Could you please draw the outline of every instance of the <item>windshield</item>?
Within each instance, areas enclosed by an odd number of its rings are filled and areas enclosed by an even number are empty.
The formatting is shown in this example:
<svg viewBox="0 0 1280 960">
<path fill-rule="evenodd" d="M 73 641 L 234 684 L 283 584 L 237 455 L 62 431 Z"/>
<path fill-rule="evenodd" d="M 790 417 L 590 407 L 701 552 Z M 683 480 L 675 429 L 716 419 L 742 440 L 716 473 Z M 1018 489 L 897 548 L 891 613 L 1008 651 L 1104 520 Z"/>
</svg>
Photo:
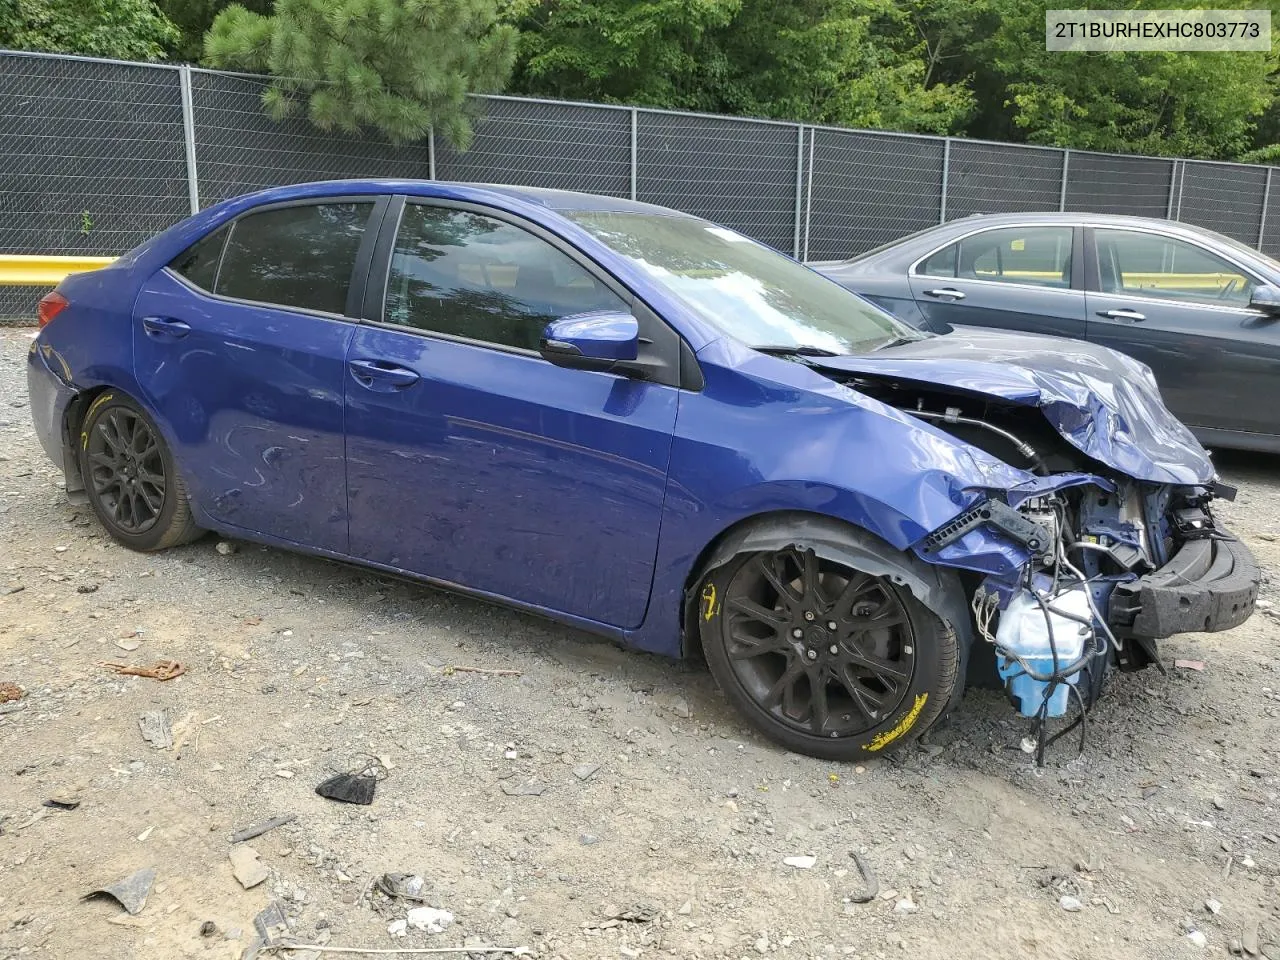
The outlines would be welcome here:
<svg viewBox="0 0 1280 960">
<path fill-rule="evenodd" d="M 563 211 L 564 215 L 651 276 L 713 326 L 753 347 L 841 354 L 866 352 L 907 340 L 919 339 L 922 334 L 819 274 L 736 232 L 693 217 L 631 212 Z"/>
</svg>

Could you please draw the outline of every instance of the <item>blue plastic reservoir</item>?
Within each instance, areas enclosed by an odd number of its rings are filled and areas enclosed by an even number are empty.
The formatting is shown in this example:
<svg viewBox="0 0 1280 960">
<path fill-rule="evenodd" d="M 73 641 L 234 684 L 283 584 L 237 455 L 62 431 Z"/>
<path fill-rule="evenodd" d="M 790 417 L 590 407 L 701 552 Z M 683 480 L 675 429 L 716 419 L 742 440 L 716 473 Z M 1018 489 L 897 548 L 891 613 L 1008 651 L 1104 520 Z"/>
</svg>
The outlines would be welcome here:
<svg viewBox="0 0 1280 960">
<path fill-rule="evenodd" d="M 1011 698 L 1017 703 L 1021 714 L 1028 717 L 1035 716 L 1043 706 L 1050 683 L 1031 677 L 1019 662 L 1009 657 L 1008 652 L 1016 653 L 1036 673 L 1047 676 L 1053 672 L 1055 647 L 1059 667 L 1065 667 L 1077 661 L 1093 638 L 1093 628 L 1061 614 L 1065 613 L 1092 621 L 1092 615 L 1083 587 L 1074 587 L 1045 600 L 1049 616 L 1031 592 L 1025 589 L 1014 595 L 1006 609 L 1001 612 L 996 635 L 999 673 Z M 1072 694 L 1067 685 L 1075 685 L 1079 677 L 1077 672 L 1057 685 L 1048 699 L 1047 715 L 1055 718 L 1066 714 Z"/>
</svg>

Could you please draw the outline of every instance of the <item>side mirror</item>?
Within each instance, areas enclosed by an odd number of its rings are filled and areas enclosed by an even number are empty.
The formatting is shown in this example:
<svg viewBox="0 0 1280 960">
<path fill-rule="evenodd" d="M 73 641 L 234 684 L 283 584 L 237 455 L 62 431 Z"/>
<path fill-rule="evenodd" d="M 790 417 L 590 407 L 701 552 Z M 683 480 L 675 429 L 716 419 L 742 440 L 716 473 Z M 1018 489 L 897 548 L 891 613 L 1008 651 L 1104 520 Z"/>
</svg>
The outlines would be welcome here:
<svg viewBox="0 0 1280 960">
<path fill-rule="evenodd" d="M 574 315 L 553 321 L 546 326 L 540 345 L 540 352 L 543 358 L 558 366 L 572 368 L 607 370 L 619 362 L 635 361 L 638 357 L 639 327 L 636 318 L 628 313 L 605 311 Z"/>
<path fill-rule="evenodd" d="M 1250 307 L 1271 316 L 1280 316 L 1280 287 L 1270 284 L 1258 284 L 1253 288 L 1249 303 Z"/>
</svg>

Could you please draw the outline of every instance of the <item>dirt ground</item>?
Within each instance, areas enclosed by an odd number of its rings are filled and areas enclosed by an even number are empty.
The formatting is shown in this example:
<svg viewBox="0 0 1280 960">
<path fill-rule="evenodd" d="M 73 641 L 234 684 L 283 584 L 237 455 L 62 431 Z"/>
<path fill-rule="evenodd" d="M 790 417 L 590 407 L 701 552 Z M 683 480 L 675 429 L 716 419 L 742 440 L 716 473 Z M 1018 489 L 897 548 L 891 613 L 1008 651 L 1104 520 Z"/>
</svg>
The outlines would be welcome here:
<svg viewBox="0 0 1280 960">
<path fill-rule="evenodd" d="M 490 943 L 553 957 L 1167 958 L 1227 955 L 1233 940 L 1280 959 L 1280 623 L 1264 610 L 1232 633 L 1178 637 L 1161 648 L 1168 671 L 1116 676 L 1090 721 L 1083 757 L 1063 741 L 1040 771 L 1018 746 L 1027 729 L 996 692 L 971 691 L 950 724 L 901 756 L 854 768 L 788 754 L 747 731 L 702 668 L 627 651 L 566 628 L 424 587 L 247 543 L 224 555 L 214 537 L 158 555 L 131 554 L 108 539 L 85 508 L 70 507 L 31 430 L 24 367 L 30 331 L 0 330 L 0 680 L 20 684 L 26 696 L 0 712 L 0 958 L 240 958 L 254 938 L 254 915 L 278 901 L 299 943 L 386 949 Z M 1280 563 L 1280 458 L 1220 455 L 1224 477 L 1242 489 L 1219 514 L 1247 540 L 1269 572 Z M 414 904 L 381 902 L 369 885 L 386 871 L 421 875 L 425 900 L 456 917 L 443 933 L 387 931 Z M 315 795 L 315 784 L 370 754 L 390 769 L 370 806 L 341 805 Z M 232 875 L 232 830 L 287 812 L 297 819 L 249 842 L 270 876 L 247 891 Z M 157 876 L 144 910 L 131 918 L 113 901 L 81 895 L 148 866 Z M 110 674 L 100 661 L 145 662 L 181 660 L 188 673 L 169 682 Z M 166 710 L 177 745 L 157 749 L 140 737 L 139 715 Z M 877 875 L 881 896 L 865 904 L 855 851 Z M 74 811 L 43 806 L 49 797 L 78 795 Z M 453 671 L 454 666 L 519 672 L 514 676 Z M 1174 666 L 1174 658 L 1204 661 L 1203 671 Z M 817 858 L 809 869 L 784 863 L 797 855 Z M 280 951 L 279 957 L 328 957 L 315 951 Z"/>
</svg>

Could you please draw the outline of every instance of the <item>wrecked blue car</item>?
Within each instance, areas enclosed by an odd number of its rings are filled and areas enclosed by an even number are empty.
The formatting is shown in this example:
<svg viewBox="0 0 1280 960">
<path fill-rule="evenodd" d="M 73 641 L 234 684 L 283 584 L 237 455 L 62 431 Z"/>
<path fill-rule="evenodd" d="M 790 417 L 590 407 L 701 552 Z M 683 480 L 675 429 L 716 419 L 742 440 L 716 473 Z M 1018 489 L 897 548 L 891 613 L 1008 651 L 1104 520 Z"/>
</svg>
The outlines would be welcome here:
<svg viewBox="0 0 1280 960">
<path fill-rule="evenodd" d="M 1148 368 L 1108 349 L 1072 341 L 967 329 L 939 337 L 916 331 L 802 265 L 730 230 L 662 207 L 566 192 L 411 181 L 346 181 L 279 188 L 217 204 L 146 242 L 105 269 L 70 277 L 42 301 L 28 365 L 32 412 L 43 447 L 116 540 L 139 551 L 175 546 L 210 531 L 360 564 L 496 600 L 663 655 L 703 655 L 728 699 L 764 734 L 796 752 L 851 760 L 904 746 L 954 708 L 968 679 L 998 681 L 1044 745 L 1050 717 L 1084 717 L 1111 671 L 1155 663 L 1159 637 L 1235 627 L 1252 613 L 1260 574 L 1249 552 L 1214 520 L 1213 499 L 1229 495 L 1197 440 L 1165 409 Z"/>
</svg>

